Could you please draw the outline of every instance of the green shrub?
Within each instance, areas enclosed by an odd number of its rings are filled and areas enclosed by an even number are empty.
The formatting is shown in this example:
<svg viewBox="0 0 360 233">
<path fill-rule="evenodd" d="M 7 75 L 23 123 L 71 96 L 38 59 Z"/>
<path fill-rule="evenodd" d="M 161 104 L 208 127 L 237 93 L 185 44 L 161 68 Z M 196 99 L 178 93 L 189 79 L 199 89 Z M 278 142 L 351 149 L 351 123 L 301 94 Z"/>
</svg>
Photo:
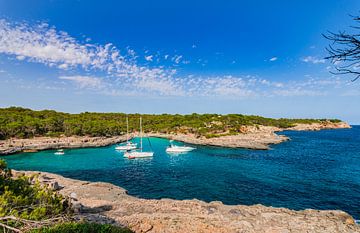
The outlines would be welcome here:
<svg viewBox="0 0 360 233">
<path fill-rule="evenodd" d="M 50 227 L 45 227 L 38 229 L 36 229 L 29 232 L 33 233 L 131 233 L 132 231 L 126 228 L 123 228 L 106 224 L 84 223 L 65 223 L 57 225 Z"/>
<path fill-rule="evenodd" d="M 39 220 L 48 219 L 57 216 L 71 214 L 71 210 L 67 201 L 62 196 L 51 190 L 45 187 L 42 187 L 39 183 L 31 184 L 30 177 L 23 176 L 15 178 L 11 176 L 11 173 L 6 164 L 3 160 L 0 160 L 0 217 L 11 216 L 19 219 L 32 220 Z M 15 221 L 10 219 L 2 222 L 7 225 L 20 228 L 22 227 L 21 221 Z"/>
</svg>

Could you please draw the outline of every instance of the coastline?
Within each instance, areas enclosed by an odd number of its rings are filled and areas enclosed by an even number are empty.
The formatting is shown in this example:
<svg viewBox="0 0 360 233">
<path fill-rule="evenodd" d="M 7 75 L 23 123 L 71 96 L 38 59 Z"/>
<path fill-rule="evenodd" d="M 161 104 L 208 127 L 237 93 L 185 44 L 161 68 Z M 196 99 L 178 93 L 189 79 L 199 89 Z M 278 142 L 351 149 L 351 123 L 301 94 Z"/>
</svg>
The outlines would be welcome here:
<svg viewBox="0 0 360 233">
<path fill-rule="evenodd" d="M 298 211 L 282 208 L 267 207 L 262 205 L 247 206 L 243 205 L 225 205 L 221 202 L 215 201 L 209 203 L 197 200 L 147 199 L 142 199 L 128 195 L 125 189 L 108 183 L 98 182 L 88 182 L 66 178 L 52 173 L 27 171 L 13 171 L 14 176 L 25 175 L 29 176 L 36 175 L 37 179 L 41 183 L 50 187 L 71 200 L 75 213 L 81 218 L 94 222 L 116 224 L 126 226 L 137 233 L 144 232 L 165 232 L 170 233 L 181 232 L 196 233 L 194 232 L 207 233 L 244 232 L 250 233 L 261 232 L 271 232 L 275 233 L 288 232 L 360 232 L 360 227 L 356 225 L 354 219 L 348 214 L 339 210 L 314 210 L 310 209 Z"/>
<path fill-rule="evenodd" d="M 22 152 L 34 152 L 43 150 L 58 149 L 84 148 L 95 147 L 101 147 L 110 145 L 126 141 L 126 136 L 106 137 L 75 136 L 68 137 L 56 137 L 58 138 L 50 137 L 38 137 L 27 139 L 14 139 L 0 140 L 0 155 L 7 155 Z"/>
<path fill-rule="evenodd" d="M 283 135 L 279 135 L 276 133 L 286 130 L 292 130 L 299 131 L 308 130 L 313 131 L 327 129 L 351 128 L 347 123 L 343 122 L 334 123 L 332 122 L 322 122 L 324 123 L 299 124 L 290 128 L 281 128 L 270 126 L 240 126 L 240 133 L 235 135 L 226 135 L 212 138 L 198 137 L 193 134 L 179 134 L 147 133 L 146 136 L 153 137 L 168 138 L 166 139 L 175 140 L 191 144 L 235 148 L 240 148 L 260 150 L 268 150 L 270 145 L 281 143 L 291 139 Z M 0 155 L 7 155 L 22 152 L 34 152 L 42 150 L 55 149 L 98 147 L 106 146 L 126 141 L 126 135 L 111 137 L 99 137 L 81 136 L 59 137 L 55 138 L 49 137 L 38 137 L 27 139 L 14 139 L 0 140 Z M 132 134 L 133 138 L 137 134 Z"/>
</svg>

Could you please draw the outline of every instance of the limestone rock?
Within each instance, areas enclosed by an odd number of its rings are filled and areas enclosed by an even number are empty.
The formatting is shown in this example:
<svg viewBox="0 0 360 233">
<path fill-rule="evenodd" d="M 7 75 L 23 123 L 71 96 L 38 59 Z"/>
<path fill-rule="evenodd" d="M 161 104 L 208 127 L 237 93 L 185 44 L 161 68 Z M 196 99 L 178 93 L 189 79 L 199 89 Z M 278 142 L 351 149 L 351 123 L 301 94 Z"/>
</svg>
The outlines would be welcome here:
<svg viewBox="0 0 360 233">
<path fill-rule="evenodd" d="M 79 218 L 87 219 L 95 222 L 115 224 L 128 227 L 137 233 L 143 232 L 156 233 L 227 233 L 231 232 L 252 233 L 301 233 L 305 232 L 318 233 L 360 233 L 360 229 L 351 216 L 343 211 L 336 210 L 322 211 L 309 209 L 301 211 L 296 211 L 283 208 L 276 208 L 259 205 L 248 206 L 242 205 L 225 205 L 220 202 L 212 202 L 208 203 L 197 200 L 185 200 L 181 201 L 168 199 L 154 200 L 139 199 L 126 194 L 126 190 L 111 184 L 99 182 L 94 183 L 70 179 L 58 175 L 47 173 L 41 173 L 58 182 L 62 188 L 59 193 L 70 198 Z M 26 175 L 30 175 L 34 172 L 25 172 Z"/>
</svg>

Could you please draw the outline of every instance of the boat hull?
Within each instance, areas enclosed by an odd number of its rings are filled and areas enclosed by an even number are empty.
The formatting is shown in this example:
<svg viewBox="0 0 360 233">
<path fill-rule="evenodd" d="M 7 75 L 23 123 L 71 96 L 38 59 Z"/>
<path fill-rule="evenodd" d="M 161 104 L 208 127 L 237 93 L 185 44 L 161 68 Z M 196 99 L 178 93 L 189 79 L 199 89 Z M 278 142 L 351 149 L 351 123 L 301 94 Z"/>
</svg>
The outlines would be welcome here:
<svg viewBox="0 0 360 233">
<path fill-rule="evenodd" d="M 153 154 L 155 153 L 151 152 L 125 152 L 124 155 L 124 157 L 131 159 L 138 158 L 144 158 L 153 157 Z"/>
<path fill-rule="evenodd" d="M 196 148 L 188 147 L 170 147 L 166 149 L 166 152 L 169 153 L 184 153 L 189 152 L 195 149 Z"/>
<path fill-rule="evenodd" d="M 125 145 L 121 146 L 116 146 L 115 149 L 118 150 L 126 151 L 127 150 L 132 150 L 137 149 L 137 146 L 135 145 Z"/>
</svg>

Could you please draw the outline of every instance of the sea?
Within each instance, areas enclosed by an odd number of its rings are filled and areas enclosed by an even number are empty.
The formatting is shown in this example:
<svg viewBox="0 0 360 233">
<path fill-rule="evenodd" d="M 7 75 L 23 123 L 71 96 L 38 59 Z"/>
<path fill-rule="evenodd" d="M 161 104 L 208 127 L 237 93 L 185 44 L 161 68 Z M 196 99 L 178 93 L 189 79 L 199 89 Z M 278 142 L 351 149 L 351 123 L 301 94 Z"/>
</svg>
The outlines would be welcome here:
<svg viewBox="0 0 360 233">
<path fill-rule="evenodd" d="M 270 150 L 231 149 L 227 148 L 193 145 L 196 149 L 188 153 L 182 154 L 169 154 L 164 151 L 170 143 L 181 145 L 184 143 L 158 138 L 143 138 L 144 151 L 153 151 L 155 155 L 151 158 L 137 159 L 128 159 L 123 157 L 123 153 L 115 150 L 115 145 L 99 148 L 65 149 L 65 155 L 54 155 L 55 150 L 50 150 L 33 153 L 21 153 L 2 157 L 11 169 L 43 171 L 59 174 L 66 177 L 88 181 L 97 181 L 108 182 L 126 189 L 130 195 L 143 198 L 152 199 L 170 198 L 179 200 L 188 199 L 199 199 L 207 202 L 214 201 L 220 201 L 225 204 L 234 205 L 238 204 L 247 205 L 261 204 L 267 206 L 284 207 L 296 210 L 310 209 L 333 210 L 342 210 L 350 214 L 356 219 L 360 219 L 360 126 L 352 126 L 352 129 L 344 129 L 313 131 L 286 131 L 279 133 L 292 138 L 288 141 L 277 145 L 272 145 Z M 139 143 L 139 138 L 135 138 L 131 141 Z"/>
</svg>

